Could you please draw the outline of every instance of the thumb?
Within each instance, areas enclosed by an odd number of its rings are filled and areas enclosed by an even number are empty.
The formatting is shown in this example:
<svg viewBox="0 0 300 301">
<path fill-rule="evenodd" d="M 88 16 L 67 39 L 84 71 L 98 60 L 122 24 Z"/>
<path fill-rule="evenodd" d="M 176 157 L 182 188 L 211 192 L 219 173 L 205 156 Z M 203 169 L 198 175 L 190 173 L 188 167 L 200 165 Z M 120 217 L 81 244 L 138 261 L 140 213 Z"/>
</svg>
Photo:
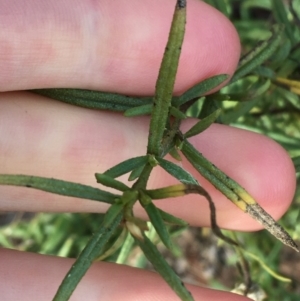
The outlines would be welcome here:
<svg viewBox="0 0 300 301">
<path fill-rule="evenodd" d="M 129 2 L 124 0 L 81 1 L 77 0 L 47 1 L 25 0 L 0 0 L 0 28 L 5 29 L 0 32 L 0 63 L 2 71 L 0 75 L 0 91 L 6 91 L 39 88 L 62 87 L 85 88 L 128 94 L 148 95 L 153 94 L 160 64 L 167 39 L 175 3 L 174 0 L 133 0 Z M 232 74 L 236 67 L 240 52 L 239 39 L 233 26 L 221 13 L 205 3 L 198 0 L 189 0 L 187 4 L 187 24 L 175 89 L 177 93 L 182 92 L 198 82 L 210 76 L 222 73 Z"/>
</svg>

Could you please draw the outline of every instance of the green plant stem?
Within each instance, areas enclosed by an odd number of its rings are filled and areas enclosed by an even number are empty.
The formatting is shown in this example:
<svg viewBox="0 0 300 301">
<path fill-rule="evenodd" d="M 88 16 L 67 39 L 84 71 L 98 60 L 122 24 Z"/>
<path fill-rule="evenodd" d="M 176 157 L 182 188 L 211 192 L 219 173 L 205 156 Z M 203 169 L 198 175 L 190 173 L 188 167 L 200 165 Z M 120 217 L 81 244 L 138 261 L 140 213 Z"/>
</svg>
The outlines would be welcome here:
<svg viewBox="0 0 300 301">
<path fill-rule="evenodd" d="M 153 168 L 148 162 L 143 169 L 143 170 L 137 181 L 136 181 L 132 187 L 132 188 L 137 190 L 141 189 L 145 189 L 146 188 L 149 177 Z"/>
<path fill-rule="evenodd" d="M 162 139 L 160 156 L 158 157 L 163 157 L 167 154 L 168 154 L 171 149 L 175 146 L 175 139 L 174 139 L 179 130 L 180 124 L 181 124 L 181 120 L 179 119 L 175 119 L 172 123 L 170 129 L 167 130 L 164 135 L 163 139 Z"/>
</svg>

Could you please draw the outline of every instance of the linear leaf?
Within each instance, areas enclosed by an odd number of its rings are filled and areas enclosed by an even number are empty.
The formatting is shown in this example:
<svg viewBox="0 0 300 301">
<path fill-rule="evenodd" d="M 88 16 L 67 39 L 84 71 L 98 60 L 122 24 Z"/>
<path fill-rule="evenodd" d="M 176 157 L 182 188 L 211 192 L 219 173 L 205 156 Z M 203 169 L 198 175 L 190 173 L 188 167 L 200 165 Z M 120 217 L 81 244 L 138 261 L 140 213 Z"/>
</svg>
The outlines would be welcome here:
<svg viewBox="0 0 300 301">
<path fill-rule="evenodd" d="M 281 65 L 278 71 L 276 71 L 276 75 L 280 77 L 289 77 L 299 66 L 300 48 L 300 47 L 296 47 L 292 49 L 288 57 L 285 61 L 284 64 Z"/>
<path fill-rule="evenodd" d="M 172 106 L 178 107 L 190 100 L 201 96 L 215 88 L 225 81 L 229 76 L 226 74 L 221 74 L 209 78 L 202 81 L 191 88 L 184 93 L 178 98 L 173 100 Z"/>
<path fill-rule="evenodd" d="M 247 101 L 252 100 L 255 98 L 257 98 L 268 91 L 270 87 L 272 81 L 263 79 L 264 80 L 258 79 L 257 81 L 253 83 L 250 87 L 242 92 L 236 93 L 229 93 L 228 96 L 230 100 L 243 102 Z"/>
<path fill-rule="evenodd" d="M 170 149 L 169 154 L 173 158 L 178 161 L 182 161 L 181 157 L 175 146 L 174 147 Z"/>
<path fill-rule="evenodd" d="M 144 207 L 150 219 L 150 220 L 156 231 L 161 240 L 164 244 L 169 250 L 172 250 L 173 246 L 172 242 L 170 238 L 170 235 L 157 207 L 152 203 L 150 203 Z"/>
<path fill-rule="evenodd" d="M 106 248 L 105 249 L 105 250 L 100 256 L 95 259 L 95 261 L 102 261 L 106 259 L 112 255 L 116 253 L 116 251 L 122 247 L 123 243 L 124 243 L 128 233 L 127 229 L 124 227 L 120 234 L 112 244 Z"/>
<path fill-rule="evenodd" d="M 136 239 L 136 241 L 142 250 L 146 257 L 152 264 L 154 268 L 163 278 L 173 290 L 181 299 L 183 301 L 195 301 L 191 294 L 186 288 L 178 276 L 168 264 L 164 258 L 160 253 L 152 242 L 144 235 L 144 239 L 140 240 Z"/>
<path fill-rule="evenodd" d="M 288 20 L 288 17 L 286 9 L 283 1 L 281 0 L 272 0 L 272 4 L 275 17 L 276 18 L 278 23 L 280 23 L 284 24 L 287 37 L 289 38 L 293 45 L 297 44 L 297 39 L 295 39 L 294 32 L 292 25 L 293 24 L 292 22 Z"/>
<path fill-rule="evenodd" d="M 116 178 L 129 172 L 136 168 L 137 168 L 144 165 L 148 162 L 148 157 L 146 156 L 142 156 L 138 157 L 132 158 L 122 162 L 111 168 L 105 171 L 104 174 L 105 174 L 111 177 Z"/>
<path fill-rule="evenodd" d="M 142 165 L 138 167 L 134 169 L 133 169 L 128 178 L 128 181 L 133 181 L 137 179 L 141 174 L 143 170 L 145 165 Z"/>
<path fill-rule="evenodd" d="M 198 184 L 198 181 L 188 172 L 179 166 L 171 162 L 161 158 L 156 158 L 162 168 L 177 179 L 181 182 L 187 184 Z"/>
<path fill-rule="evenodd" d="M 146 165 L 142 165 L 138 167 L 134 169 L 133 169 L 128 178 L 128 181 L 133 181 L 137 179 L 141 174 L 145 166 Z"/>
<path fill-rule="evenodd" d="M 175 107 L 173 106 L 171 106 L 170 109 L 170 114 L 175 117 L 179 119 L 185 119 L 188 117 L 185 114 Z"/>
<path fill-rule="evenodd" d="M 217 119 L 221 112 L 221 109 L 219 109 L 214 112 L 198 122 L 189 130 L 184 134 L 184 137 L 187 138 L 197 135 L 205 130 Z"/>
<path fill-rule="evenodd" d="M 105 245 L 113 234 L 116 229 L 119 225 L 121 221 L 123 216 L 122 212 L 123 206 L 120 204 L 113 204 L 109 209 L 106 214 L 103 222 L 99 229 L 95 233 L 81 253 L 63 280 L 53 300 L 54 301 L 68 301 L 76 287 L 82 278 L 95 260 L 100 256 L 104 249 Z"/>
<path fill-rule="evenodd" d="M 225 124 L 232 124 L 232 123 L 237 121 L 240 117 L 244 116 L 248 113 L 256 106 L 260 99 L 258 98 L 257 98 L 250 101 L 243 102 L 239 102 L 234 108 L 222 116 L 222 122 Z"/>
<path fill-rule="evenodd" d="M 266 259 L 262 259 L 260 258 L 256 255 L 251 252 L 248 251 L 243 249 L 242 252 L 243 252 L 248 256 L 257 261 L 265 271 L 271 275 L 271 276 L 280 281 L 289 283 L 293 281 L 292 280 L 283 276 L 282 276 L 278 274 L 269 267 L 264 261 Z"/>
<path fill-rule="evenodd" d="M 128 257 L 129 256 L 133 246 L 134 242 L 134 240 L 131 234 L 128 232 L 125 240 L 122 246 L 119 254 L 116 260 L 116 263 L 119 264 L 125 264 Z"/>
<path fill-rule="evenodd" d="M 78 89 L 58 88 L 53 89 L 45 89 L 29 90 L 31 92 L 64 102 L 75 105 L 87 108 L 94 109 L 99 109 L 117 111 L 124 111 L 130 108 L 139 106 L 144 105 L 151 102 L 151 98 L 148 97 L 142 98 L 131 97 L 119 94 L 110 93 L 98 91 L 90 90 Z"/>
<path fill-rule="evenodd" d="M 278 24 L 273 26 L 272 33 L 271 37 L 265 41 L 259 44 L 241 59 L 239 66 L 232 78 L 231 83 L 236 81 L 244 76 L 249 73 L 268 59 L 275 51 L 279 45 L 281 39 L 283 34 L 284 26 Z"/>
<path fill-rule="evenodd" d="M 129 117 L 139 116 L 143 115 L 147 115 L 151 114 L 153 105 L 151 104 L 147 104 L 143 105 L 127 109 L 124 113 L 124 116 Z"/>
<path fill-rule="evenodd" d="M 147 154 L 159 155 L 160 151 L 161 143 L 169 114 L 169 109 L 171 105 L 173 88 L 174 88 L 175 80 L 176 75 L 185 31 L 186 15 L 186 1 L 178 0 L 176 4 L 171 27 L 167 44 L 161 64 L 157 81 L 155 95 L 153 101 L 153 108 L 151 117 L 147 150 Z"/>
<path fill-rule="evenodd" d="M 12 175 L 2 174 L 0 177 L 0 185 L 6 185 L 21 186 L 40 190 L 60 195 L 79 198 L 88 199 L 112 204 L 118 196 L 108 192 L 89 186 L 71 182 L 56 179 L 24 175 Z"/>
<path fill-rule="evenodd" d="M 176 225 L 185 227 L 188 226 L 188 223 L 185 221 L 170 214 L 158 208 L 156 209 L 158 209 L 163 220 L 167 223 L 172 225 Z"/>
<path fill-rule="evenodd" d="M 108 187 L 110 187 L 124 192 L 125 191 L 130 189 L 128 186 L 121 182 L 111 177 L 106 174 L 104 174 L 96 173 L 95 175 L 97 182 Z"/>
<path fill-rule="evenodd" d="M 203 119 L 215 112 L 217 110 L 221 108 L 220 103 L 220 102 L 215 99 L 215 95 L 210 95 L 206 97 L 205 98 L 202 105 L 200 113 L 197 117 L 200 119 Z M 214 123 L 222 123 L 222 119 L 221 121 L 219 116 Z"/>
</svg>

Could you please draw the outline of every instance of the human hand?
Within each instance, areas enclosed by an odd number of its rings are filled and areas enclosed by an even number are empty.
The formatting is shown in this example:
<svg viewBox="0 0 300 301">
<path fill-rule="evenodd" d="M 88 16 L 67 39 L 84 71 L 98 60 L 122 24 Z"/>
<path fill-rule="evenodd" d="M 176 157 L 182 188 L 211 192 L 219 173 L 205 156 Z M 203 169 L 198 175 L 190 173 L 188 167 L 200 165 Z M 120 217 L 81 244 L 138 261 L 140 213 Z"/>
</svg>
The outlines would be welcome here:
<svg viewBox="0 0 300 301">
<path fill-rule="evenodd" d="M 5 91 L 53 87 L 87 88 L 136 95 L 150 95 L 154 93 L 154 88 L 168 33 L 174 5 L 173 1 L 120 1 L 23 1 L 1 1 L 0 64 L 2 68 L 0 75 L 0 90 Z M 127 158 L 145 154 L 149 119 L 145 117 L 130 119 L 116 113 L 82 109 L 26 92 L 9 92 L 0 94 L 0 131 L 0 173 L 40 175 L 78 182 L 95 186 L 94 171 L 100 172 Z M 220 125 L 213 125 L 198 137 L 191 139 L 194 145 L 222 170 L 243 185 L 273 217 L 279 218 L 289 206 L 295 189 L 294 170 L 289 158 L 281 147 L 265 137 L 249 132 Z M 233 74 L 240 52 L 238 37 L 233 27 L 225 17 L 207 5 L 196 0 L 189 0 L 188 5 L 187 28 L 175 90 L 179 94 L 203 79 L 221 73 Z M 51 300 L 73 260 L 1 249 L 0 289 L 2 300 Z M 149 272 L 107 263 L 97 263 L 88 272 L 70 300 L 174 300 L 175 295 L 159 276 Z M 0 209 L 12 211 L 93 212 L 104 212 L 107 206 L 98 202 L 67 198 L 27 189 L 0 186 Z M 216 205 L 218 224 L 224 228 L 249 231 L 260 229 L 259 225 L 234 206 L 205 180 L 198 177 L 199 182 L 209 191 Z M 161 208 L 198 226 L 209 226 L 209 208 L 198 197 L 188 196 L 174 203 L 171 199 L 160 201 Z M 199 287 L 188 286 L 196 300 L 249 300 L 243 297 Z M 174 180 L 157 170 L 151 179 L 150 186 L 155 187 L 172 184 Z M 186 120 L 182 126 L 188 129 L 195 120 Z M 144 217 L 142 208 L 136 208 L 137 214 Z M 189 169 L 189 164 L 184 161 L 183 167 Z"/>
</svg>

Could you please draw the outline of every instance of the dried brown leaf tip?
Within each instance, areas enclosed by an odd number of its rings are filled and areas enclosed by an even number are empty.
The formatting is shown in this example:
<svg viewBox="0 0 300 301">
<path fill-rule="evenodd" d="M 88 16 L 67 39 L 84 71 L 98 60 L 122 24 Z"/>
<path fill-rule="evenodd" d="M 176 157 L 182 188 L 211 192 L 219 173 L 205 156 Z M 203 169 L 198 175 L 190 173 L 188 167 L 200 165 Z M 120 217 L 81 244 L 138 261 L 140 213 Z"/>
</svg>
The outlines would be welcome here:
<svg viewBox="0 0 300 301">
<path fill-rule="evenodd" d="M 299 248 L 297 245 L 288 233 L 258 204 L 253 204 L 249 205 L 249 203 L 246 208 L 246 212 L 265 227 L 268 231 L 283 243 L 288 246 L 292 248 L 296 251 L 299 252 Z"/>
<path fill-rule="evenodd" d="M 178 8 L 181 9 L 186 7 L 186 0 L 178 0 L 177 3 Z"/>
</svg>

